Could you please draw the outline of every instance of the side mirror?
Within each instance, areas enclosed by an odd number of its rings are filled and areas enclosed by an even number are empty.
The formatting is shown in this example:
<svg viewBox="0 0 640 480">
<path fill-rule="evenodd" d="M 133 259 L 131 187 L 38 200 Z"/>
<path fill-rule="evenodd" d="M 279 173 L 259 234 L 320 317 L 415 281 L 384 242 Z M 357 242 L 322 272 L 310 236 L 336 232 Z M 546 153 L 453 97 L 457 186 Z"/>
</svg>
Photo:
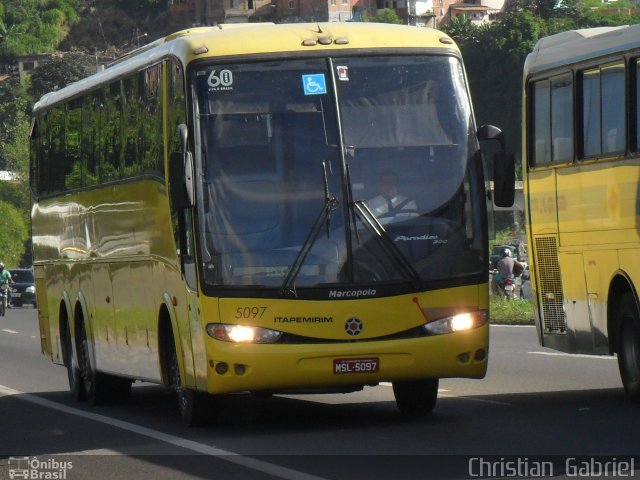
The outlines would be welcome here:
<svg viewBox="0 0 640 480">
<path fill-rule="evenodd" d="M 173 207 L 177 209 L 184 209 L 193 207 L 195 204 L 195 187 L 194 176 L 193 155 L 187 150 L 188 130 L 186 124 L 180 124 L 178 127 L 178 134 L 180 138 L 181 152 L 174 152 L 170 155 L 169 176 L 170 196 Z"/>
<path fill-rule="evenodd" d="M 501 150 L 506 150 L 505 145 L 504 134 L 499 128 L 492 125 L 483 125 L 478 128 L 477 132 L 477 136 L 480 141 L 494 140 L 500 143 Z"/>
<path fill-rule="evenodd" d="M 511 154 L 507 154 L 504 136 L 503 132 L 497 127 L 490 125 L 483 125 L 477 129 L 477 136 L 480 141 L 497 141 L 500 147 L 499 151 L 494 154 L 493 159 L 493 170 L 494 192 L 493 199 L 496 206 L 501 207 L 512 207 L 515 195 L 515 157 Z"/>
</svg>

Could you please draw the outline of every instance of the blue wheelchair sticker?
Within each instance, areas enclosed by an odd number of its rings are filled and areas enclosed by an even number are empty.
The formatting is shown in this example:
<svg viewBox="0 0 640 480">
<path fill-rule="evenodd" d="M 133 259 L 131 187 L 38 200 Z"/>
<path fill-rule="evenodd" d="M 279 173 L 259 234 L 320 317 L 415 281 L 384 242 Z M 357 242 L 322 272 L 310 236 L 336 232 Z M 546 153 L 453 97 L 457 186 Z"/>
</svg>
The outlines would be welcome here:
<svg viewBox="0 0 640 480">
<path fill-rule="evenodd" d="M 327 90 L 325 78 L 324 74 L 312 74 L 308 75 L 303 75 L 302 77 L 304 92 L 305 95 L 311 95 L 326 94 Z"/>
</svg>

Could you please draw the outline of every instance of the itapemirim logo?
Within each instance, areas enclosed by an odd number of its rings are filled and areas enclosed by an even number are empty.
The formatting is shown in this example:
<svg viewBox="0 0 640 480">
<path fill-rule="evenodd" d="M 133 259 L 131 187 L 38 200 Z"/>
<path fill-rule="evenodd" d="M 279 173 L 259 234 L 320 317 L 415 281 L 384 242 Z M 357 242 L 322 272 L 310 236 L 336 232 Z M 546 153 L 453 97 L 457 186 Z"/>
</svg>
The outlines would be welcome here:
<svg viewBox="0 0 640 480">
<path fill-rule="evenodd" d="M 66 480 L 68 470 L 72 470 L 73 466 L 71 461 L 60 461 L 54 458 L 49 458 L 42 461 L 36 457 L 24 456 L 26 457 L 9 457 L 8 463 L 10 479 L 46 480 Z"/>
</svg>

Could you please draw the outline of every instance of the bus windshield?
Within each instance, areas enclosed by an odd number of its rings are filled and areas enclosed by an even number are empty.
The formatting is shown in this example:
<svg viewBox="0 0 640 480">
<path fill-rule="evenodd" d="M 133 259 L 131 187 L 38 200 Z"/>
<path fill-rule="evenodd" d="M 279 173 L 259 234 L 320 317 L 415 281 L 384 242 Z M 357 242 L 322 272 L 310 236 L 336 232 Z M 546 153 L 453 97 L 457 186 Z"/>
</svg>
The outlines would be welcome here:
<svg viewBox="0 0 640 480">
<path fill-rule="evenodd" d="M 311 287 L 335 285 L 405 284 L 474 276 L 484 271 L 487 261 L 483 246 L 484 201 L 482 171 L 461 61 L 450 56 L 371 56 L 197 66 L 192 75 L 196 114 L 196 161 L 200 179 L 198 209 L 201 256 L 205 282 L 210 285 L 264 287 Z"/>
</svg>

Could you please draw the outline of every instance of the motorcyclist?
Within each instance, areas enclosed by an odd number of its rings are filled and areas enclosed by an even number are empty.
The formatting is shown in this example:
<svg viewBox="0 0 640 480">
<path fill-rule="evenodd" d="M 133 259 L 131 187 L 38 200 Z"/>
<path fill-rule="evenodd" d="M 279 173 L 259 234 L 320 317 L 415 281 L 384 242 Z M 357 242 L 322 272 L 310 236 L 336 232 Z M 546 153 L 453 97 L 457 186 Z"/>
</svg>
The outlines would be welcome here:
<svg viewBox="0 0 640 480">
<path fill-rule="evenodd" d="M 7 288 L 7 299 L 7 305 L 10 301 L 10 289 L 8 289 L 7 286 L 14 283 L 9 270 L 5 269 L 4 263 L 0 262 L 0 287 L 5 288 Z M 7 287 L 3 287 L 6 285 Z"/>
<path fill-rule="evenodd" d="M 511 257 L 511 249 L 505 248 L 501 253 L 501 259 L 497 263 L 497 272 L 494 276 L 494 280 L 501 288 L 503 285 L 505 280 L 515 278 L 514 271 L 517 268 L 519 272 L 525 271 L 526 265 Z"/>
</svg>

